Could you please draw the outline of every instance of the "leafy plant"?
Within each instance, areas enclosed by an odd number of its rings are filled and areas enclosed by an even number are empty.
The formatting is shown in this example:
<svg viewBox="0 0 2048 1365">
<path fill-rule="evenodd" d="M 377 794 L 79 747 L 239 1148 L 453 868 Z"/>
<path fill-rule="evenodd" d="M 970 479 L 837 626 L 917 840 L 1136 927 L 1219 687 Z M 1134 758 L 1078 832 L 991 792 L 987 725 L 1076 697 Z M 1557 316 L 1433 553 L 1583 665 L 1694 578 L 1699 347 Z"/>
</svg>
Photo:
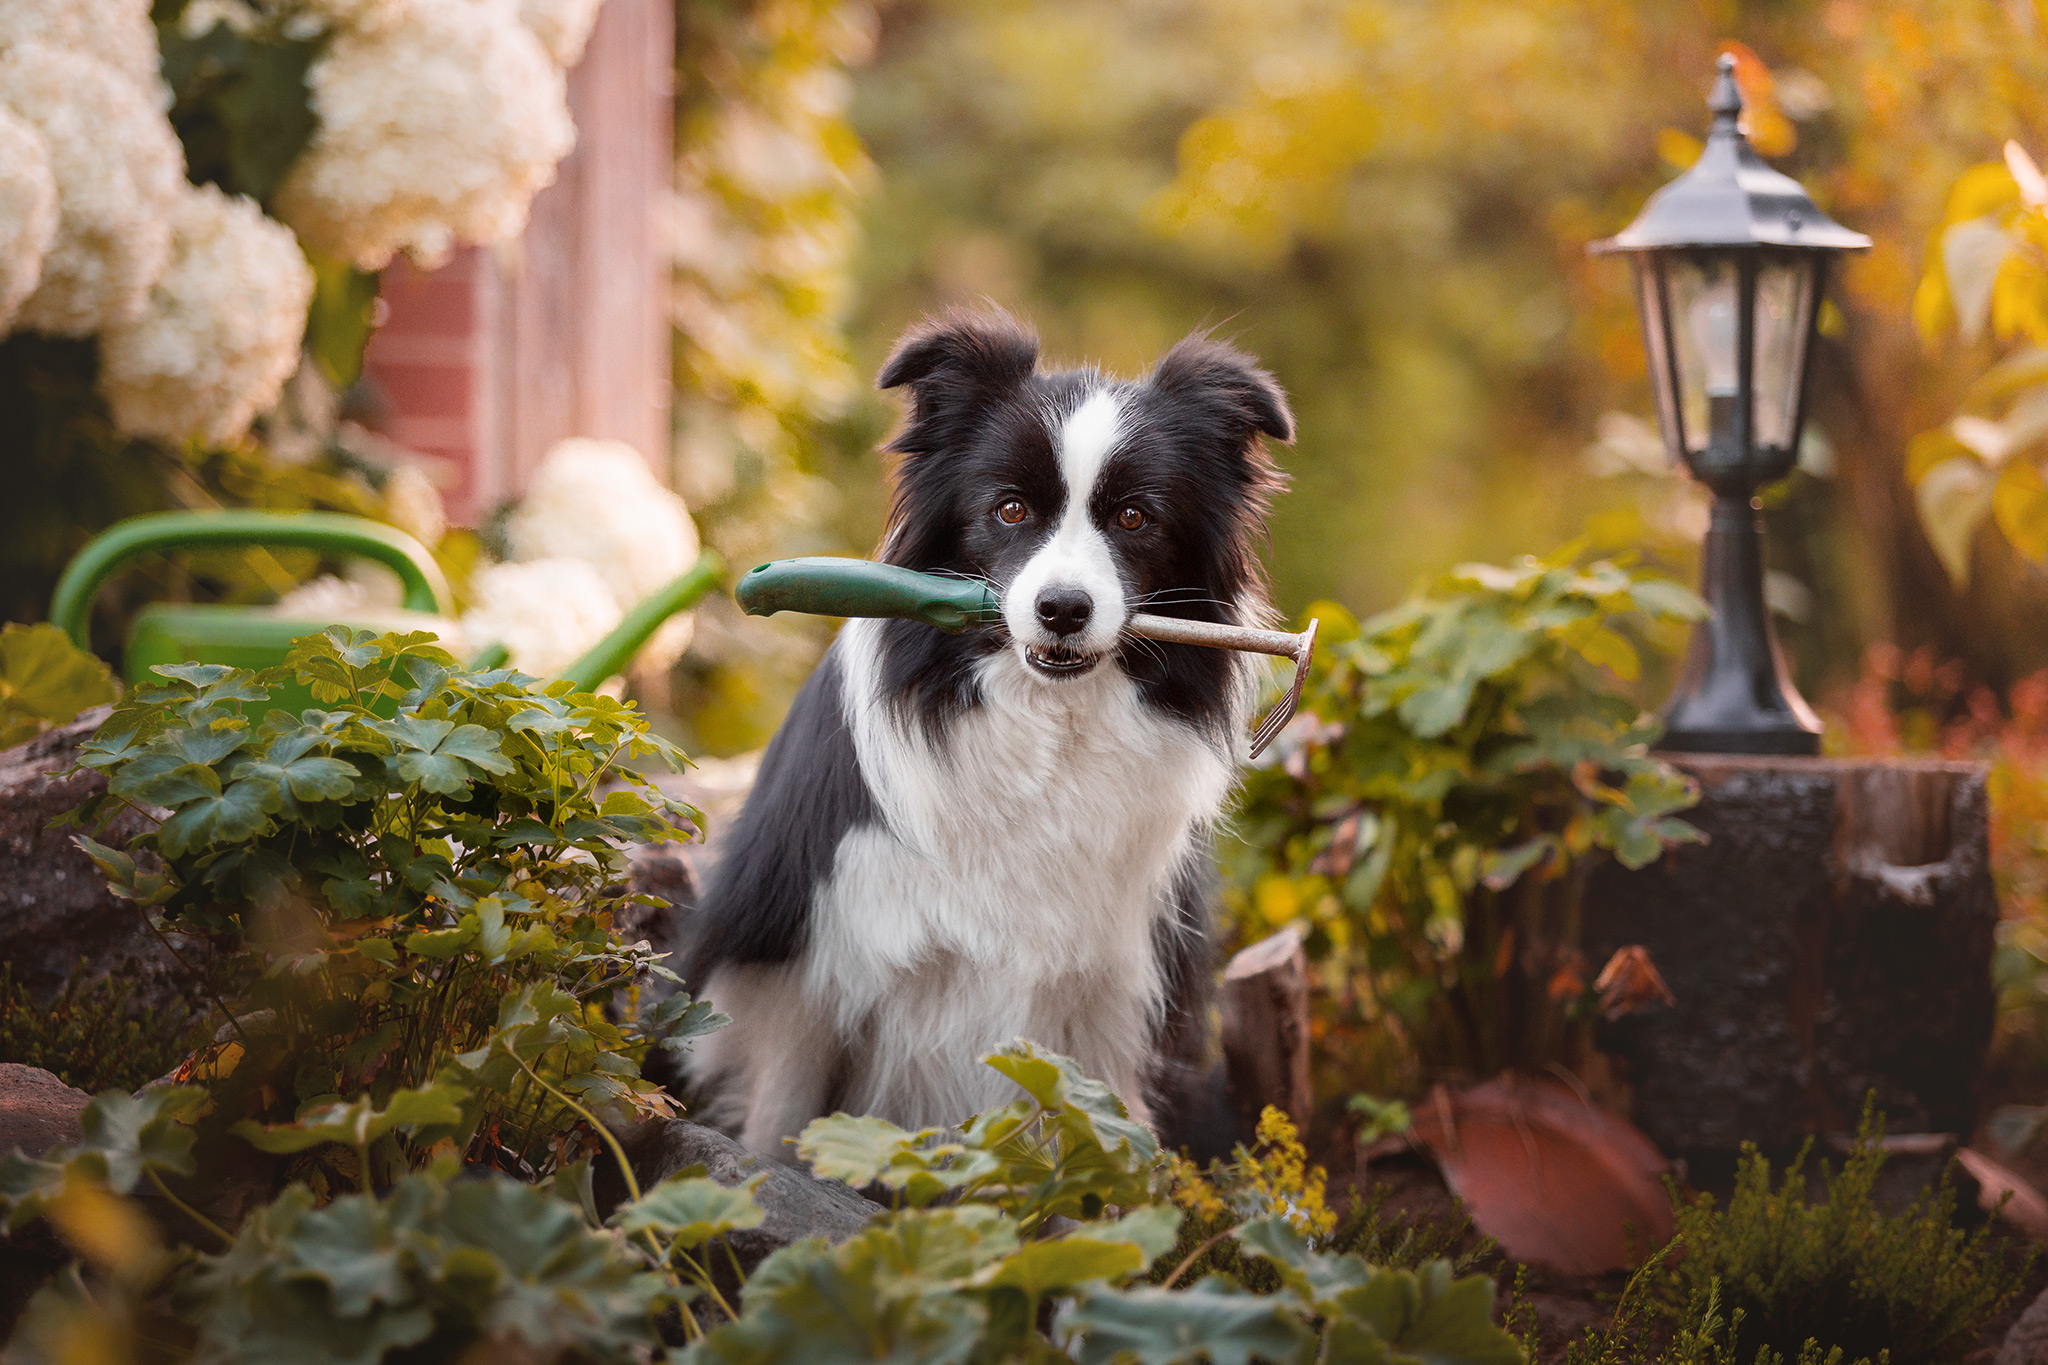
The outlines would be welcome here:
<svg viewBox="0 0 2048 1365">
<path fill-rule="evenodd" d="M 1302 921 L 1311 955 L 1328 963 L 1333 999 L 1386 1029 L 1405 1030 L 1427 1063 L 1484 1072 L 1510 1064 L 1542 1064 L 1558 1056 L 1566 1012 L 1584 1002 L 1588 975 L 1577 955 L 1577 891 L 1590 857 L 1607 851 L 1632 868 L 1699 834 L 1675 816 L 1697 799 L 1692 781 L 1647 753 L 1656 725 L 1607 681 L 1636 677 L 1640 658 L 1629 623 L 1671 627 L 1701 616 L 1701 602 L 1682 586 L 1605 561 L 1581 565 L 1572 546 L 1546 559 L 1457 568 L 1414 599 L 1359 626 L 1338 606 L 1317 605 L 1322 641 L 1295 721 L 1267 763 L 1248 774 L 1231 871 L 1233 903 L 1248 934 Z M 1414 1079 L 1399 1075 L 1364 1078 L 1384 1093 Z M 1413 1065 L 1413 1057 L 1381 1062 L 1381 1072 Z"/>
<path fill-rule="evenodd" d="M 80 837 L 118 894 L 137 901 L 169 929 L 232 934 L 243 944 L 241 993 L 216 999 L 218 1038 L 187 1070 L 213 1082 L 212 1121 L 292 1160 L 317 1195 L 345 1185 L 368 1189 L 423 1166 L 444 1140 L 483 1166 L 544 1176 L 598 1141 L 593 1109 L 616 1116 L 669 1114 L 672 1102 L 638 1071 L 649 1044 L 677 1046 L 720 1020 L 679 993 L 620 1025 L 606 1007 L 628 1005 L 640 980 L 675 980 L 645 947 L 627 947 L 610 934 L 610 912 L 621 903 L 625 842 L 674 838 L 689 813 L 624 764 L 636 755 L 674 755 L 629 706 L 504 671 L 465 673 L 425 635 L 379 637 L 337 629 L 299 641 L 283 668 L 260 674 L 198 664 L 161 668 L 164 684 L 136 691 L 83 749 L 81 761 L 108 774 L 107 795 L 77 817 L 88 825 L 123 803 L 167 811 L 162 823 L 123 853 Z M 262 711 L 270 686 L 294 678 L 333 710 Z"/>
<path fill-rule="evenodd" d="M 69 721 L 86 708 L 112 702 L 120 692 L 107 666 L 96 657 L 77 648 L 55 625 L 8 623 L 0 627 L 0 750 L 20 744 L 49 728 Z"/>
<path fill-rule="evenodd" d="M 1578 1365 L 1641 1360 L 1658 1324 L 1675 1333 L 1672 1352 L 1656 1358 L 1709 1365 L 1770 1365 L 1779 1361 L 1906 1365 L 1951 1365 L 1972 1355 L 1984 1326 L 2021 1290 L 2036 1254 L 2009 1256 L 1989 1225 L 1967 1233 L 1953 1226 L 1956 1196 L 1947 1174 L 1901 1213 L 1888 1212 L 1875 1200 L 1876 1179 L 1885 1160 L 1881 1123 L 1867 1106 L 1855 1144 L 1840 1166 L 1822 1171 L 1823 1197 L 1810 1203 L 1805 1148 L 1775 1181 L 1770 1163 L 1753 1148 L 1746 1149 L 1725 1210 L 1709 1196 L 1676 1205 L 1676 1232 L 1671 1244 L 1633 1278 L 1617 1307 L 1613 1327 L 1587 1340 L 1568 1359 Z"/>
<path fill-rule="evenodd" d="M 1184 1215 L 1160 1193 L 1189 1184 L 1186 1169 L 1161 1164 L 1155 1141 L 1106 1088 L 1082 1075 L 1070 1060 L 1022 1041 L 984 1060 L 1025 1090 L 1016 1102 L 977 1115 L 958 1130 L 906 1131 L 877 1119 L 838 1115 L 811 1123 L 798 1144 L 815 1173 L 890 1191 L 895 1209 L 838 1248 L 805 1242 L 771 1255 L 748 1282 L 741 1315 L 690 1348 L 686 1361 L 836 1360 L 888 1355 L 950 1361 L 1049 1360 L 1173 1362 L 1395 1360 L 1407 1355 L 1459 1365 L 1521 1361 L 1519 1347 L 1491 1323 L 1492 1283 L 1435 1260 L 1418 1270 L 1374 1267 L 1355 1254 L 1326 1255 L 1311 1248 L 1296 1223 L 1327 1232 L 1332 1221 L 1320 1205 L 1321 1172 L 1307 1172 L 1290 1126 L 1269 1109 L 1261 1152 L 1214 1171 L 1203 1187 L 1244 1195 L 1253 1212 L 1227 1213 L 1211 1244 L 1226 1238 L 1271 1273 L 1267 1293 L 1256 1293 L 1218 1273 L 1175 1288 L 1191 1257 L 1161 1284 L 1132 1283 L 1176 1246 Z M 1056 1217 L 1083 1220 L 1062 1231 Z"/>
<path fill-rule="evenodd" d="M 132 1091 L 171 1072 L 200 1042 L 191 1019 L 174 1010 L 157 1010 L 133 1005 L 133 984 L 116 976 L 87 974 L 83 963 L 66 980 L 54 999 L 41 1003 L 13 979 L 11 964 L 0 963 L 0 1058 L 48 1070 L 72 1086 L 92 1093 L 109 1087 Z"/>
<path fill-rule="evenodd" d="M 2048 564 L 2048 482 L 2043 473 L 2043 438 L 2048 435 L 2048 245 L 2048 181 L 2024 148 L 2008 140 L 2002 162 L 1974 165 L 1955 181 L 1915 299 L 1914 312 L 1923 337 L 1930 341 L 1952 329 L 1966 345 L 1990 337 L 2005 353 L 1970 384 L 1956 413 L 1944 426 L 1916 435 L 1908 450 L 1908 467 L 1925 530 L 1954 581 L 1968 583 L 1975 531 L 1988 518 L 2021 556 Z"/>
<path fill-rule="evenodd" d="M 1258 1293 L 1214 1273 L 1180 1289 L 1134 1282 L 1172 1246 L 1183 1215 L 1160 1197 L 1167 1184 L 1155 1142 L 1113 1095 L 1065 1058 L 1021 1042 L 985 1060 L 1025 1089 L 1024 1097 L 971 1118 L 957 1134 L 908 1132 L 844 1114 L 813 1123 L 801 1141 L 820 1168 L 895 1191 L 896 1208 L 835 1249 L 813 1238 L 776 1252 L 748 1279 L 737 1311 L 707 1272 L 724 1234 L 762 1222 L 752 1183 L 724 1188 L 692 1169 L 638 1191 L 602 1221 L 591 1199 L 590 1162 L 578 1159 L 539 1185 L 493 1171 L 462 1179 L 449 1151 L 383 1188 L 321 1197 L 294 1183 L 230 1234 L 180 1202 L 161 1177 L 188 1173 L 207 1091 L 194 1087 L 101 1096 L 85 1112 L 86 1141 L 74 1151 L 0 1163 L 0 1204 L 12 1228 L 43 1216 L 80 1252 L 83 1265 L 37 1295 L 14 1343 L 43 1351 L 91 1335 L 109 1359 L 290 1360 L 308 1365 L 368 1365 L 384 1359 L 441 1360 L 488 1348 L 538 1360 L 642 1361 L 665 1357 L 665 1323 L 683 1327 L 686 1362 L 844 1360 L 1174 1362 L 1432 1361 L 1437 1365 L 1511 1365 L 1521 1352 L 1491 1321 L 1492 1283 L 1442 1262 L 1383 1266 L 1315 1249 L 1284 1212 L 1233 1220 L 1223 1232 L 1266 1283 Z M 379 1110 L 360 1101 L 303 1124 L 306 1142 L 366 1147 L 388 1131 L 447 1122 L 443 1096 L 403 1094 Z M 214 1241 L 206 1253 L 167 1253 L 127 1193 L 143 1178 Z M 1290 1135 L 1260 1168 L 1300 1185 L 1299 1148 Z M 1218 1181 L 1253 1189 L 1263 1176 L 1244 1158 Z"/>
</svg>

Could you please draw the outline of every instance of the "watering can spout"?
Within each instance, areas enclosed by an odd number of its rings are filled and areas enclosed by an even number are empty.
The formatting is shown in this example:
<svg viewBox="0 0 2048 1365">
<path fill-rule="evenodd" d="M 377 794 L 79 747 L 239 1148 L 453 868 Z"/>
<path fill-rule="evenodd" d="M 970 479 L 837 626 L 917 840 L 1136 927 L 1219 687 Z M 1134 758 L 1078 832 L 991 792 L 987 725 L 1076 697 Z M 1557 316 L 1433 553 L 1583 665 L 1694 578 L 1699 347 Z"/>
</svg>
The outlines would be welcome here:
<svg viewBox="0 0 2048 1365">
<path fill-rule="evenodd" d="M 613 675 L 622 672 L 653 635 L 673 615 L 693 605 L 723 579 L 724 563 L 715 551 L 705 550 L 690 569 L 630 609 L 616 627 L 561 674 L 580 691 L 590 691 Z"/>
</svg>

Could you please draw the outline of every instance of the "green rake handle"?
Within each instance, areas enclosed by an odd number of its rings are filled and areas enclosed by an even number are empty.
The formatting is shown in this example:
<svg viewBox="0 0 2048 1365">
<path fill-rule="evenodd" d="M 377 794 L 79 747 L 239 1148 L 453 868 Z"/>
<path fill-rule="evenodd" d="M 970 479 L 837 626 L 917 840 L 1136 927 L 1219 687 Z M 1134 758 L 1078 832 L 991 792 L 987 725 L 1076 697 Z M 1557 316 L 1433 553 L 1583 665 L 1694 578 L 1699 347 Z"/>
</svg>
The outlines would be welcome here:
<svg viewBox="0 0 2048 1365">
<path fill-rule="evenodd" d="M 828 616 L 915 619 L 949 633 L 958 633 L 971 626 L 1001 619 L 1000 603 L 983 582 L 924 573 L 880 562 L 834 557 L 811 557 L 774 561 L 760 565 L 745 575 L 735 587 L 735 598 L 744 612 L 751 615 L 769 615 L 785 610 Z"/>
<path fill-rule="evenodd" d="M 758 566 L 739 581 L 734 595 L 744 613 L 767 616 L 783 610 L 830 616 L 911 619 L 952 634 L 1002 617 L 996 595 L 980 581 L 929 574 L 879 562 L 833 557 L 814 557 L 775 561 Z M 1317 622 L 1298 634 L 1133 612 L 1125 622 L 1125 633 L 1147 639 L 1287 657 L 1297 665 L 1288 692 L 1253 734 L 1248 755 L 1255 760 L 1295 713 L 1312 655 Z"/>
</svg>

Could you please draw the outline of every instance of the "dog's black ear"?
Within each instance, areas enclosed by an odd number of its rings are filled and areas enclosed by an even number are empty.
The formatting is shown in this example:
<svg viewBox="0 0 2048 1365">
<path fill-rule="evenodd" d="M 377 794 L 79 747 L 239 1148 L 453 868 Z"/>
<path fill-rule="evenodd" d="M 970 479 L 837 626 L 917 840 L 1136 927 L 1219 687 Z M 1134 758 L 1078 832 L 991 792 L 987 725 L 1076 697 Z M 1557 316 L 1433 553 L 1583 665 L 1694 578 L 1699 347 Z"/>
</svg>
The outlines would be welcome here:
<svg viewBox="0 0 2048 1365">
<path fill-rule="evenodd" d="M 910 419 L 887 448 L 914 455 L 941 448 L 958 436 L 957 423 L 990 399 L 1014 391 L 1032 374 L 1040 345 L 1035 333 L 1002 310 L 974 311 L 955 309 L 914 327 L 903 335 L 880 373 L 876 385 L 885 390 L 909 384 L 913 396 Z"/>
<path fill-rule="evenodd" d="M 930 381 L 946 379 L 972 387 L 995 389 L 1012 387 L 1030 375 L 1036 363 L 1040 342 L 1033 332 L 1005 311 L 954 309 L 910 328 L 898 341 L 877 380 L 877 388 L 885 390 L 909 384 L 914 392 Z"/>
<path fill-rule="evenodd" d="M 1221 404 L 1231 416 L 1243 422 L 1247 437 L 1256 432 L 1286 443 L 1293 439 L 1294 423 L 1285 395 L 1275 380 L 1252 357 L 1198 332 L 1177 343 L 1157 365 L 1149 382 L 1155 390 L 1184 398 L 1204 399 Z"/>
</svg>

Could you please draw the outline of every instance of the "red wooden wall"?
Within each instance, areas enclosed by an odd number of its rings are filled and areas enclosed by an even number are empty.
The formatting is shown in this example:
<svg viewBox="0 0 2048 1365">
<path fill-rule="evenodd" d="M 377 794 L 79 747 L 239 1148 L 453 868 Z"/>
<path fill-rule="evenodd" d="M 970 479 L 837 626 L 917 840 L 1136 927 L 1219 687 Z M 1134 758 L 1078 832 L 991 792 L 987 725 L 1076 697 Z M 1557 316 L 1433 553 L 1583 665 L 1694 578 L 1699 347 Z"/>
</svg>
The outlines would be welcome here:
<svg viewBox="0 0 2048 1365">
<path fill-rule="evenodd" d="M 432 273 L 397 261 L 385 274 L 386 320 L 366 351 L 366 370 L 389 404 L 383 430 L 393 441 L 432 458 L 453 520 L 474 524 L 520 491 L 545 450 L 566 436 L 593 436 L 625 440 L 667 474 L 670 358 L 668 263 L 661 229 L 672 172 L 673 0 L 605 0 L 584 55 L 569 77 L 569 106 L 577 128 L 577 145 L 559 166 L 556 182 L 537 195 L 522 239 L 493 249 L 465 248 Z"/>
</svg>

